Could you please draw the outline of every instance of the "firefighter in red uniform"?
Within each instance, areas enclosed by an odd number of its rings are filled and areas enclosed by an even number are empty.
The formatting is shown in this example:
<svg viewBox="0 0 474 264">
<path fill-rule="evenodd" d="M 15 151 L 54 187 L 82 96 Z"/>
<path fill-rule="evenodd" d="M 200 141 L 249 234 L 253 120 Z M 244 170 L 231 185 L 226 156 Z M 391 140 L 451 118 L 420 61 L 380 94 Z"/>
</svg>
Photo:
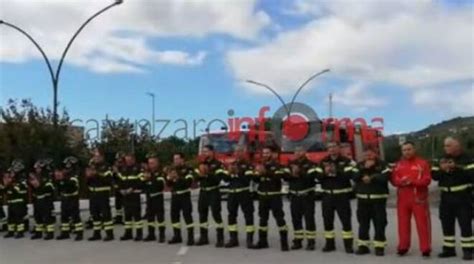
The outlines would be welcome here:
<svg viewBox="0 0 474 264">
<path fill-rule="evenodd" d="M 429 257 L 431 252 L 431 228 L 428 195 L 428 186 L 431 181 L 431 174 L 428 162 L 420 158 L 416 154 L 416 150 L 413 142 L 407 142 L 402 145 L 402 159 L 396 163 L 392 174 L 391 181 L 394 186 L 398 188 L 397 212 L 398 214 L 398 228 L 399 236 L 398 255 L 402 256 L 406 254 L 410 248 L 411 232 L 411 221 L 412 215 L 414 215 L 419 238 L 420 247 L 423 257 Z"/>
</svg>

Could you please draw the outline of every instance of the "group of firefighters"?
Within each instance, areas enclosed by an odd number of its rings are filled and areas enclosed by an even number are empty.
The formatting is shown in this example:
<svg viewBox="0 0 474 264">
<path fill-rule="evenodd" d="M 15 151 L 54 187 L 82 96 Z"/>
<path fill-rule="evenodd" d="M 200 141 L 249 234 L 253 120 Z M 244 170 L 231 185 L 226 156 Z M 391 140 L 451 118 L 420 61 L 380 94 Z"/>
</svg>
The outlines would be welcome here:
<svg viewBox="0 0 474 264">
<path fill-rule="evenodd" d="M 107 166 L 101 151 L 96 151 L 85 171 L 84 181 L 87 186 L 93 233 L 89 241 L 109 241 L 114 239 L 114 221 L 110 204 L 110 197 L 115 196 L 116 219 L 119 223 L 123 212 L 124 235 L 119 240 L 154 241 L 165 242 L 165 220 L 164 191 L 171 191 L 171 226 L 174 234 L 168 244 L 183 243 L 180 217 L 183 216 L 187 234 L 187 246 L 201 246 L 210 244 L 208 233 L 210 211 L 216 227 L 216 247 L 230 248 L 239 246 L 237 217 L 240 208 L 244 216 L 247 249 L 268 249 L 269 217 L 271 213 L 276 221 L 280 237 L 281 251 L 302 249 L 304 240 L 307 250 L 315 250 L 316 232 L 315 209 L 315 186 L 320 183 L 322 192 L 322 211 L 325 243 L 322 252 L 336 251 L 334 223 L 336 212 L 341 222 L 343 243 L 346 253 L 353 253 L 354 236 L 352 226 L 351 198 L 354 192 L 357 199 L 356 215 L 359 225 L 356 255 L 369 254 L 372 245 L 377 256 L 383 256 L 387 240 L 385 234 L 387 223 L 387 201 L 390 182 L 397 188 L 398 231 L 399 235 L 398 255 L 403 256 L 409 251 L 411 236 L 411 217 L 415 217 L 422 256 L 429 257 L 431 252 L 431 231 L 428 187 L 432 179 L 438 181 L 441 193 L 440 214 L 444 238 L 441 258 L 456 256 L 455 221 L 459 223 L 461 234 L 460 239 L 464 260 L 472 260 L 474 244 L 472 229 L 473 218 L 472 195 L 474 164 L 462 151 L 459 141 L 453 138 L 447 138 L 444 143 L 445 155 L 431 166 L 428 162 L 417 156 L 414 144 L 408 141 L 402 145 L 402 156 L 399 162 L 390 166 L 378 158 L 377 150 L 366 148 L 363 161 L 357 163 L 344 155 L 337 143 L 328 143 L 328 155 L 317 164 L 310 161 L 302 148 L 296 150 L 292 161 L 285 167 L 278 162 L 278 152 L 271 146 L 263 148 L 260 162 L 255 164 L 246 159 L 245 150 L 238 146 L 234 153 L 235 161 L 226 165 L 216 160 L 213 146 L 205 146 L 203 153 L 204 158 L 195 169 L 187 165 L 182 153 L 174 153 L 172 165 L 162 168 L 156 155 L 150 153 L 144 166 L 136 162 L 133 153 L 120 156 L 112 167 Z M 73 233 L 76 241 L 83 240 L 84 229 L 80 214 L 79 194 L 82 181 L 79 177 L 81 173 L 76 157 L 69 157 L 55 167 L 47 160 L 41 160 L 35 163 L 33 172 L 29 173 L 22 162 L 14 162 L 4 175 L 0 193 L 5 196 L 7 208 L 6 238 L 22 238 L 26 230 L 27 206 L 30 189 L 33 203 L 35 226 L 32 231 L 31 239 L 69 239 Z M 283 203 L 282 182 L 288 182 L 291 217 L 293 226 L 293 242 L 290 248 Z M 230 238 L 224 242 L 224 223 L 221 210 L 221 181 L 227 182 L 227 229 Z M 193 208 L 191 189 L 197 184 L 201 187 L 197 204 L 199 222 L 196 226 L 192 214 Z M 61 222 L 59 235 L 54 238 L 55 228 L 54 204 L 55 197 L 59 197 L 61 204 Z M 251 187 L 257 184 L 258 204 L 258 228 L 254 222 L 254 204 Z M 146 195 L 146 214 L 142 217 L 141 193 Z M 194 228 L 199 227 L 199 240 L 194 240 Z M 371 223 L 375 232 L 372 240 L 369 233 Z M 147 237 L 142 233 L 145 223 L 148 228 Z M 3 208 L 0 212 L 0 219 L 6 217 Z M 257 240 L 254 244 L 254 235 L 257 231 Z"/>
</svg>

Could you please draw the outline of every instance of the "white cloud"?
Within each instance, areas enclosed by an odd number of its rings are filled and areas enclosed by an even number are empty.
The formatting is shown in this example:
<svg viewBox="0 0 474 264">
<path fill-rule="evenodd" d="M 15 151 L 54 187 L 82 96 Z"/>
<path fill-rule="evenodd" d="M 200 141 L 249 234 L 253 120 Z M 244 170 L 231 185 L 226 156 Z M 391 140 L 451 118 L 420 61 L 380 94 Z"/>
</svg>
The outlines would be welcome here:
<svg viewBox="0 0 474 264">
<path fill-rule="evenodd" d="M 308 23 L 298 28 L 281 32 L 272 40 L 262 45 L 246 49 L 234 49 L 227 54 L 227 61 L 237 80 L 253 79 L 270 85 L 280 93 L 291 94 L 303 80 L 316 71 L 329 67 L 331 71 L 326 77 L 341 79 L 357 84 L 361 82 L 373 87 L 381 83 L 387 83 L 410 90 L 415 97 L 415 91 L 421 89 L 429 91 L 434 87 L 447 83 L 474 79 L 474 51 L 473 14 L 470 8 L 444 8 L 435 2 L 427 1 L 337 1 L 315 1 L 299 0 L 290 12 L 293 15 L 303 15 L 313 17 Z M 261 91 L 258 87 L 244 86 L 256 91 Z M 345 93 L 348 97 L 355 88 L 350 89 Z M 368 100 L 363 103 L 369 107 L 372 100 Z M 455 104 L 457 97 L 452 97 L 451 104 Z"/>
<path fill-rule="evenodd" d="M 190 54 L 178 51 L 167 51 L 159 53 L 156 54 L 156 58 L 159 62 L 166 63 L 181 65 L 197 65 L 201 64 L 206 56 L 206 52 L 200 52 L 193 56 L 190 55 Z"/>
<path fill-rule="evenodd" d="M 156 63 L 193 66 L 202 64 L 206 56 L 205 51 L 190 52 L 179 50 L 155 50 L 146 43 L 150 37 L 202 37 L 212 34 L 225 34 L 235 38 L 251 40 L 257 38 L 260 31 L 270 23 L 270 19 L 264 12 L 255 10 L 256 0 L 203 1 L 193 0 L 162 0 L 158 1 L 138 0 L 126 0 L 122 5 L 113 8 L 90 23 L 79 36 L 68 54 L 67 63 L 89 68 L 94 71 L 105 72 L 144 71 L 142 66 Z M 55 60 L 59 59 L 62 51 L 66 44 L 80 24 L 97 11 L 113 2 L 113 0 L 94 1 L 90 0 L 12 0 L 0 2 L 0 17 L 4 20 L 19 26 L 34 36 L 50 57 Z M 11 29 L 1 26 L 0 31 L 0 62 L 22 63 L 31 59 L 41 59 L 40 54 L 25 37 Z"/>
<path fill-rule="evenodd" d="M 356 83 L 351 85 L 341 92 L 337 92 L 333 94 L 333 102 L 342 105 L 350 107 L 359 111 L 364 111 L 371 107 L 379 107 L 383 106 L 387 104 L 386 99 L 372 95 L 365 84 L 361 83 Z"/>
<path fill-rule="evenodd" d="M 446 113 L 464 116 L 465 115 L 474 115 L 474 82 L 466 86 L 456 87 L 452 88 L 430 89 L 424 89 L 415 91 L 413 99 L 414 104 L 434 110 L 440 110 Z"/>
</svg>

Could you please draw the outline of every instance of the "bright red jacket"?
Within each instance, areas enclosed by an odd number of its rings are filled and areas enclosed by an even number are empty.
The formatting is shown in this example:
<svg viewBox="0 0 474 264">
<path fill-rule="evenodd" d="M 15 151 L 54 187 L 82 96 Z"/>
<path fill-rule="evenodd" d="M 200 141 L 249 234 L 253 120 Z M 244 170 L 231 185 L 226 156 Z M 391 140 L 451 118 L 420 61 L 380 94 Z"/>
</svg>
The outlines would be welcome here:
<svg viewBox="0 0 474 264">
<path fill-rule="evenodd" d="M 398 187 L 398 195 L 402 197 L 412 197 L 414 194 L 418 200 L 426 200 L 428 197 L 428 187 L 431 181 L 431 168 L 428 162 L 418 157 L 414 158 L 409 160 L 401 160 L 396 163 L 392 173 L 391 181 L 394 186 Z"/>
</svg>

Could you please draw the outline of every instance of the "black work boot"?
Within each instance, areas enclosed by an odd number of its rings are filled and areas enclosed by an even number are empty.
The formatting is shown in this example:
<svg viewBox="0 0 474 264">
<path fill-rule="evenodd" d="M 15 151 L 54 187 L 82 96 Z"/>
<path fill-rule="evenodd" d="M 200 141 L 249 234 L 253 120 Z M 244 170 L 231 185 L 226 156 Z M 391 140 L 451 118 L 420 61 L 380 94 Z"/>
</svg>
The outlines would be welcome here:
<svg viewBox="0 0 474 264">
<path fill-rule="evenodd" d="M 132 230 L 133 229 L 126 229 L 122 237 L 120 237 L 120 240 L 123 241 L 128 241 L 133 239 Z"/>
<path fill-rule="evenodd" d="M 155 232 L 155 228 L 151 226 L 149 226 L 148 229 L 148 236 L 143 240 L 146 242 L 155 241 L 156 239 Z"/>
<path fill-rule="evenodd" d="M 134 241 L 139 242 L 137 241 L 142 241 L 143 239 L 143 230 L 142 228 L 138 228 L 136 231 L 136 235 Z"/>
<path fill-rule="evenodd" d="M 265 249 L 269 247 L 267 236 L 267 232 L 261 231 L 259 231 L 259 235 L 258 242 L 252 246 L 252 249 Z"/>
<path fill-rule="evenodd" d="M 336 250 L 335 244 L 335 240 L 332 238 L 328 239 L 326 239 L 326 243 L 323 249 L 321 250 L 324 252 L 331 252 Z"/>
<path fill-rule="evenodd" d="M 345 252 L 349 254 L 353 254 L 354 253 L 353 244 L 353 239 L 344 239 L 344 242 Z"/>
<path fill-rule="evenodd" d="M 8 231 L 8 227 L 7 224 L 0 224 L 0 232 L 7 232 Z"/>
<path fill-rule="evenodd" d="M 375 250 L 375 255 L 378 256 L 383 256 L 385 255 L 384 251 L 385 252 L 383 247 L 376 247 Z"/>
<path fill-rule="evenodd" d="M 302 240 L 300 239 L 294 239 L 293 242 L 291 249 L 292 250 L 297 250 L 302 249 L 303 245 L 302 247 Z"/>
<path fill-rule="evenodd" d="M 57 236 L 56 240 L 62 240 L 69 239 L 70 237 L 69 232 L 66 232 L 62 231 L 58 237 Z"/>
<path fill-rule="evenodd" d="M 253 238 L 254 234 L 253 232 L 249 232 L 248 234 L 247 232 L 246 245 L 248 249 L 251 249 L 253 245 Z"/>
<path fill-rule="evenodd" d="M 310 251 L 314 251 L 316 247 L 316 244 L 315 239 L 308 239 L 307 244 L 306 250 Z"/>
<path fill-rule="evenodd" d="M 456 252 L 454 247 L 443 247 L 443 248 L 442 252 L 438 254 L 438 257 L 441 258 L 447 258 L 454 257 L 456 256 Z"/>
<path fill-rule="evenodd" d="M 79 231 L 75 232 L 76 236 L 74 240 L 77 241 L 82 241 L 83 239 L 83 231 Z"/>
<path fill-rule="evenodd" d="M 10 238 L 14 237 L 14 232 L 12 231 L 8 231 L 4 236 L 4 238 Z"/>
<path fill-rule="evenodd" d="M 280 231 L 280 239 L 281 247 L 281 251 L 287 251 L 289 250 L 288 239 L 288 233 L 285 229 L 285 231 Z"/>
<path fill-rule="evenodd" d="M 217 241 L 215 246 L 216 248 L 220 248 L 224 247 L 224 229 L 222 228 L 218 228 L 216 231 L 217 237 Z"/>
<path fill-rule="evenodd" d="M 176 228 L 173 229 L 174 233 L 174 234 L 172 238 L 168 243 L 169 244 L 177 244 L 182 243 L 182 241 L 181 230 Z"/>
<path fill-rule="evenodd" d="M 113 230 L 107 230 L 105 231 L 106 235 L 106 236 L 103 241 L 106 242 L 114 240 L 114 234 Z"/>
<path fill-rule="evenodd" d="M 31 237 L 31 240 L 37 240 L 42 238 L 42 232 L 35 231 Z"/>
<path fill-rule="evenodd" d="M 209 244 L 208 233 L 208 229 L 204 228 L 201 228 L 200 231 L 200 237 L 197 243 L 196 242 L 196 246 L 200 246 L 207 245 Z"/>
<path fill-rule="evenodd" d="M 159 237 L 158 242 L 160 243 L 164 243 L 166 240 L 166 236 L 165 227 L 159 227 Z"/>
<path fill-rule="evenodd" d="M 463 258 L 461 259 L 466 260 L 473 260 L 474 255 L 473 257 L 474 250 L 471 248 L 464 248 L 463 251 Z"/>
<path fill-rule="evenodd" d="M 225 244 L 225 248 L 231 248 L 238 247 L 239 245 L 238 237 L 238 233 L 236 232 L 230 232 L 229 236 L 230 238 L 228 242 L 228 243 Z"/>
<path fill-rule="evenodd" d="M 370 251 L 368 247 L 366 246 L 359 246 L 356 252 L 354 253 L 357 255 L 365 255 L 370 253 Z"/>
<path fill-rule="evenodd" d="M 188 228 L 188 235 L 187 246 L 191 246 L 195 245 L 194 236 L 194 228 Z"/>
<path fill-rule="evenodd" d="M 17 232 L 16 236 L 15 234 L 15 239 L 19 239 L 24 238 L 24 232 Z"/>
<path fill-rule="evenodd" d="M 50 240 L 54 239 L 54 232 L 46 232 L 45 237 L 44 235 L 44 240 Z"/>
<path fill-rule="evenodd" d="M 101 235 L 101 231 L 99 230 L 94 230 L 93 232 L 93 236 L 88 239 L 88 241 L 97 241 L 102 239 Z"/>
</svg>

